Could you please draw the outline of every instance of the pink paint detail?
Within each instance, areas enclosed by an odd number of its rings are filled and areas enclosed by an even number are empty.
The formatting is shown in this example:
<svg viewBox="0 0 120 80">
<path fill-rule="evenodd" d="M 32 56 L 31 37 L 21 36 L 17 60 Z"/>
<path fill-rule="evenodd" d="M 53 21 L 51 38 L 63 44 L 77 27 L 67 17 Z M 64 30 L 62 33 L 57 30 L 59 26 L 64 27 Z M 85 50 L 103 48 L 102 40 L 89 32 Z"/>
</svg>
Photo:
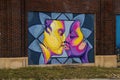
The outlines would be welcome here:
<svg viewBox="0 0 120 80">
<path fill-rule="evenodd" d="M 89 49 L 89 45 L 82 40 L 81 42 L 78 43 L 80 44 L 74 45 L 74 39 L 75 41 L 78 37 L 79 38 L 78 34 L 76 30 L 79 28 L 80 30 L 80 22 L 79 21 L 75 21 L 72 25 L 70 29 L 70 32 L 66 39 L 66 42 L 65 47 L 66 45 L 65 51 L 66 51 L 68 56 L 71 57 L 81 57 L 82 58 L 82 62 L 84 63 L 89 61 L 88 60 L 87 54 Z M 82 48 L 81 49 L 79 48 L 81 45 Z"/>
<path fill-rule="evenodd" d="M 78 22 L 77 21 L 75 25 L 74 23 L 74 29 L 76 30 L 79 26 Z"/>
<path fill-rule="evenodd" d="M 67 44 L 66 43 L 64 49 L 67 50 L 71 49 L 69 48 L 71 47 Z"/>
<path fill-rule="evenodd" d="M 80 22 L 79 21 L 75 21 L 73 25 L 71 27 L 72 31 L 73 29 L 76 30 L 79 26 L 80 28 Z"/>
<path fill-rule="evenodd" d="M 74 38 L 72 41 L 71 39 L 71 43 L 70 41 L 71 45 L 75 46 L 73 45 L 76 45 L 74 43 L 75 39 L 79 38 L 78 37 Z"/>
<path fill-rule="evenodd" d="M 71 38 L 70 40 L 70 34 L 69 34 L 66 39 L 67 42 L 70 42 Z"/>
<path fill-rule="evenodd" d="M 77 50 L 80 52 L 83 52 L 85 50 L 86 46 L 85 44 L 85 47 L 83 49 L 79 49 L 79 45 L 80 47 L 81 45 L 83 42 L 83 41 L 77 46 Z"/>
</svg>

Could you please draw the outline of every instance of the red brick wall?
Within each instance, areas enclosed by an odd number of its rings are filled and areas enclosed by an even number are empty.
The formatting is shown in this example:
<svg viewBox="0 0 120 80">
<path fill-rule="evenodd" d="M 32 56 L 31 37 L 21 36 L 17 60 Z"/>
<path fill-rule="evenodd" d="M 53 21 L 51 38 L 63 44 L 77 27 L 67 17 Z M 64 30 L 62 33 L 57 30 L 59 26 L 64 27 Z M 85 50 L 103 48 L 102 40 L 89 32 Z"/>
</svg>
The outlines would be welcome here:
<svg viewBox="0 0 120 80">
<path fill-rule="evenodd" d="M 23 12 L 24 8 L 22 11 L 22 1 L 20 0 L 0 0 L 0 30 L 1 34 L 0 39 L 0 57 L 15 57 L 24 56 L 24 52 L 23 49 L 24 45 L 23 41 L 24 43 L 23 37 L 24 39 L 24 34 L 21 33 L 24 33 L 23 28 L 25 27 L 23 21 L 22 16 L 24 15 Z"/>
</svg>

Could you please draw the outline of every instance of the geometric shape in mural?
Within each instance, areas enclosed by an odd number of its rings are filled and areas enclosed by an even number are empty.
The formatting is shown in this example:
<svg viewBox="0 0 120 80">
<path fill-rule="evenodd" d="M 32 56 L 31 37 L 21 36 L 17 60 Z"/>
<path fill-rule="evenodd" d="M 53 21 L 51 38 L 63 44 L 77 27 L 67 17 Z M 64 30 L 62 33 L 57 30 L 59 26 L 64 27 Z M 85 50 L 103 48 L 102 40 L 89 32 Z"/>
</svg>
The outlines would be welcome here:
<svg viewBox="0 0 120 80">
<path fill-rule="evenodd" d="M 82 28 L 82 33 L 83 33 L 85 38 L 88 38 L 92 32 L 92 31 L 86 28 Z"/>
<path fill-rule="evenodd" d="M 61 13 L 51 13 L 51 17 L 52 19 L 56 19 Z"/>
<path fill-rule="evenodd" d="M 39 60 L 39 64 L 44 64 L 44 57 L 41 53 Z"/>
<path fill-rule="evenodd" d="M 60 62 L 56 59 L 52 59 L 51 62 L 51 64 L 60 64 Z"/>
<path fill-rule="evenodd" d="M 81 14 L 76 16 L 75 16 L 73 20 L 79 20 L 80 22 L 80 23 L 81 28 L 84 22 L 85 16 L 85 14 Z"/>
<path fill-rule="evenodd" d="M 36 52 L 42 52 L 40 47 L 39 44 L 38 40 L 35 39 L 30 45 L 29 48 L 30 49 Z"/>
<path fill-rule="evenodd" d="M 39 35 L 38 39 L 41 43 L 42 41 L 43 43 L 44 35 Z"/>
<path fill-rule="evenodd" d="M 56 19 L 63 20 L 68 20 L 68 18 L 63 14 L 62 14 Z"/>
<path fill-rule="evenodd" d="M 73 62 L 72 58 L 68 58 L 65 64 L 69 64 L 73 63 Z"/>
<path fill-rule="evenodd" d="M 48 15 L 43 13 L 39 13 L 39 18 L 42 24 L 44 24 L 44 23 L 46 19 L 51 19 Z"/>
<path fill-rule="evenodd" d="M 73 59 L 75 62 L 82 63 L 80 59 L 81 58 L 73 58 Z"/>
<path fill-rule="evenodd" d="M 73 14 L 71 13 L 65 13 L 65 16 L 70 20 L 74 19 L 73 18 Z"/>
<path fill-rule="evenodd" d="M 66 62 L 67 58 L 63 58 L 65 57 L 61 58 L 56 58 L 58 59 L 60 63 L 64 64 Z"/>
<path fill-rule="evenodd" d="M 36 38 L 42 33 L 44 29 L 42 25 L 34 25 L 29 28 L 29 32 Z"/>
<path fill-rule="evenodd" d="M 72 25 L 73 21 L 64 21 L 64 25 L 66 26 L 65 29 L 65 35 L 68 36 L 70 27 Z"/>
</svg>

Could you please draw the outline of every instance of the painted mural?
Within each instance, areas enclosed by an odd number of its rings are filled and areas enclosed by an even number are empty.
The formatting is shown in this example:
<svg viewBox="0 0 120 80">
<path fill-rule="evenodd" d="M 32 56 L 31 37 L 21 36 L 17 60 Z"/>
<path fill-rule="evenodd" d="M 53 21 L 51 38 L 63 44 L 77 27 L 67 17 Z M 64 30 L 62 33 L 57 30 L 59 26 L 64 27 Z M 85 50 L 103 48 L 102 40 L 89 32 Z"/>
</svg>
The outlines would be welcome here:
<svg viewBox="0 0 120 80">
<path fill-rule="evenodd" d="M 117 15 L 116 18 L 116 53 L 119 54 L 120 54 L 120 15 Z"/>
<path fill-rule="evenodd" d="M 94 61 L 94 15 L 92 14 L 82 14 L 64 13 L 55 13 L 37 12 L 29 12 L 28 15 L 28 60 L 29 65 L 44 64 L 59 64 L 84 63 L 93 63 Z"/>
</svg>

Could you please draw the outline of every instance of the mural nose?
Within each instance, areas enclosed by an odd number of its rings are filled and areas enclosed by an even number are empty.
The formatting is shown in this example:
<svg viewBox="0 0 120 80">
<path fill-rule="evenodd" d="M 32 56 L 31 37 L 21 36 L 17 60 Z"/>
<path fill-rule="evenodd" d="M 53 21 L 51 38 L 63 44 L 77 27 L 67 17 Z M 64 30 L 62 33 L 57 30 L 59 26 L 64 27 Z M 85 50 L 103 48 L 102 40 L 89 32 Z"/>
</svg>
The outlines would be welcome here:
<svg viewBox="0 0 120 80">
<path fill-rule="evenodd" d="M 70 49 L 69 44 L 70 46 L 70 43 L 66 41 L 64 41 L 64 48 L 65 50 L 69 50 Z"/>
<path fill-rule="evenodd" d="M 65 50 L 69 50 L 70 49 L 69 45 L 66 45 L 64 46 Z"/>
</svg>

